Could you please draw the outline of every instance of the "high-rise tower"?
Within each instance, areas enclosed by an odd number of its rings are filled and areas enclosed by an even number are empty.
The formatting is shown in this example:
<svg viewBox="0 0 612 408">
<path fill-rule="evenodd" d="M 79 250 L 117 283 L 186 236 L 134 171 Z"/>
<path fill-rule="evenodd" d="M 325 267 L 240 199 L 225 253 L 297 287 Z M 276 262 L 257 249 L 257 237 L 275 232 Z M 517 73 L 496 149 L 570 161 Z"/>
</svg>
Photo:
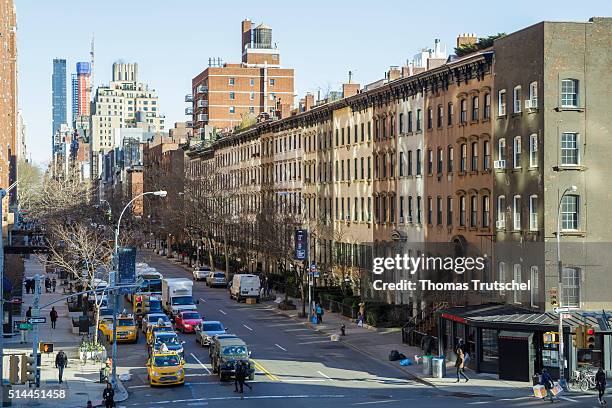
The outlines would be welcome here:
<svg viewBox="0 0 612 408">
<path fill-rule="evenodd" d="M 52 129 L 53 135 L 59 130 L 62 123 L 67 123 L 67 96 L 66 83 L 67 79 L 66 74 L 66 59 L 53 59 L 52 90 Z"/>
</svg>

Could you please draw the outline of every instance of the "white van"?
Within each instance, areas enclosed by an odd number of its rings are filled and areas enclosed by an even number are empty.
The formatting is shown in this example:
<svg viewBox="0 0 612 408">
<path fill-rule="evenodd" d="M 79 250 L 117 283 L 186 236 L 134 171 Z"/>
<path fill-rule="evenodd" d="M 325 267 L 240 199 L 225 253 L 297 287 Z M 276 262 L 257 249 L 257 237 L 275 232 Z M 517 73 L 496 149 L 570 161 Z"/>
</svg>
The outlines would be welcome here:
<svg viewBox="0 0 612 408">
<path fill-rule="evenodd" d="M 259 276 L 251 274 L 234 274 L 230 291 L 230 297 L 240 302 L 242 300 L 248 298 L 254 298 L 259 302 L 261 284 Z"/>
</svg>

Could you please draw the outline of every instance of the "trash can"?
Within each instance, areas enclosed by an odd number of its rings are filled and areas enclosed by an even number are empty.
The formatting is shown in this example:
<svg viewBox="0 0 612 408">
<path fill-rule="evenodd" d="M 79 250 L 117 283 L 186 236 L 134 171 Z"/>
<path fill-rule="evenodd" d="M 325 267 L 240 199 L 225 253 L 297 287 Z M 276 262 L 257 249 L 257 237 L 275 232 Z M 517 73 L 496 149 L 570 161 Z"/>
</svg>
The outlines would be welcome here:
<svg viewBox="0 0 612 408">
<path fill-rule="evenodd" d="M 436 378 L 444 378 L 446 375 L 446 368 L 445 359 L 443 358 L 433 358 L 432 361 L 432 367 L 433 377 Z"/>
<path fill-rule="evenodd" d="M 432 374 L 432 357 L 431 355 L 427 355 L 422 357 L 423 365 L 422 374 L 431 376 Z"/>
</svg>

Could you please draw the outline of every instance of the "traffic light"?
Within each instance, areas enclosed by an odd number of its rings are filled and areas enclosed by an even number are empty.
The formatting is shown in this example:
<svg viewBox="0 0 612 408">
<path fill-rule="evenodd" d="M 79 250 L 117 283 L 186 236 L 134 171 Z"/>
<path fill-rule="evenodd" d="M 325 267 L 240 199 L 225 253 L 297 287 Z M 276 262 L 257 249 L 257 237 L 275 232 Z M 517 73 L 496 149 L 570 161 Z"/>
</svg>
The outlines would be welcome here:
<svg viewBox="0 0 612 408">
<path fill-rule="evenodd" d="M 584 330 L 582 325 L 580 325 L 576 327 L 575 334 L 573 334 L 573 344 L 576 349 L 583 349 L 584 347 L 585 335 Z"/>
<path fill-rule="evenodd" d="M 35 376 L 34 359 L 31 355 L 27 356 L 22 354 L 21 369 L 21 381 L 26 382 L 26 381 L 31 383 L 35 382 L 36 378 Z"/>
<path fill-rule="evenodd" d="M 39 345 L 39 351 L 42 353 L 52 353 L 53 351 L 53 343 L 46 343 L 40 342 Z"/>
<path fill-rule="evenodd" d="M 19 365 L 20 361 L 19 355 L 10 355 L 9 363 L 10 367 L 9 374 L 9 379 L 11 384 L 20 384 L 19 377 Z"/>
<path fill-rule="evenodd" d="M 545 332 L 543 335 L 543 343 L 546 344 L 558 344 L 558 332 Z"/>
<path fill-rule="evenodd" d="M 584 348 L 592 350 L 595 349 L 595 331 L 593 327 L 589 326 L 585 326 L 586 330 L 586 332 Z"/>
<path fill-rule="evenodd" d="M 138 295 L 136 296 L 135 297 L 134 308 L 134 312 L 137 314 L 139 314 L 143 312 L 142 308 L 143 302 L 143 297 L 142 295 Z"/>
<path fill-rule="evenodd" d="M 558 307 L 559 305 L 558 301 L 557 292 L 556 290 L 552 291 L 552 289 L 549 294 L 550 294 L 550 303 L 552 307 Z"/>
</svg>

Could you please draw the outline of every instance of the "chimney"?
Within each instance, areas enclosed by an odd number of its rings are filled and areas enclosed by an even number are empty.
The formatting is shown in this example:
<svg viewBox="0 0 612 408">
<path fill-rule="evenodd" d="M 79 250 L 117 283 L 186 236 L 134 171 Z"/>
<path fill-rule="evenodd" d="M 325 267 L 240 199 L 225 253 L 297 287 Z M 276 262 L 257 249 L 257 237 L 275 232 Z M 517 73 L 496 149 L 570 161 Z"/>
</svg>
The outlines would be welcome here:
<svg viewBox="0 0 612 408">
<path fill-rule="evenodd" d="M 461 33 L 457 38 L 457 47 L 464 45 L 474 44 L 478 41 L 477 40 L 476 34 L 472 33 Z"/>
<path fill-rule="evenodd" d="M 308 111 L 311 110 L 314 105 L 315 101 L 314 99 L 314 95 L 310 93 L 308 93 L 305 95 L 304 102 L 304 111 Z"/>
<path fill-rule="evenodd" d="M 249 44 L 251 43 L 251 28 L 252 24 L 250 20 L 246 19 L 244 20 L 243 20 L 241 24 L 242 30 L 242 45 L 241 54 L 243 56 L 242 61 L 246 63 L 246 55 L 244 55 L 245 47 Z"/>
<path fill-rule="evenodd" d="M 401 72 L 398 66 L 391 66 L 388 72 L 387 77 L 389 81 L 392 81 L 400 78 L 401 76 Z"/>
<path fill-rule="evenodd" d="M 355 95 L 359 92 L 360 86 L 359 84 L 353 83 L 346 83 L 342 85 L 343 98 L 346 98 Z"/>
</svg>

